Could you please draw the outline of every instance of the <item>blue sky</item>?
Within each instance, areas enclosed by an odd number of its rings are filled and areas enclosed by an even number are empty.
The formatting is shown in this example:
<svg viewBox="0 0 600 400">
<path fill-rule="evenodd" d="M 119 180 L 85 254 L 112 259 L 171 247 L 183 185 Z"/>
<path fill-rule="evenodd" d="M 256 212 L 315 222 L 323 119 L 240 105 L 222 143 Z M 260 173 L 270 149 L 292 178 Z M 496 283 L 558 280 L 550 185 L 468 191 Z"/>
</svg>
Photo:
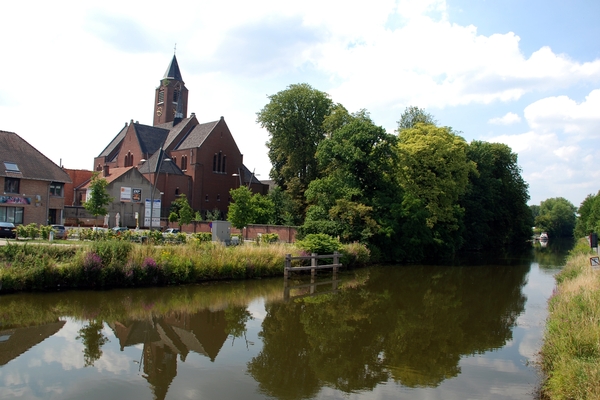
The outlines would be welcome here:
<svg viewBox="0 0 600 400">
<path fill-rule="evenodd" d="M 517 155 L 534 205 L 550 197 L 565 197 L 578 207 L 587 195 L 600 191 L 598 152 L 600 141 L 600 41 L 600 2 L 577 0 L 569 2 L 550 0 L 387 0 L 367 2 L 313 0 L 286 2 L 268 0 L 211 2 L 205 1 L 137 2 L 107 0 L 102 2 L 12 2 L 3 6 L 3 30 L 11 35 L 0 43 L 3 60 L 0 64 L 0 130 L 16 132 L 55 162 L 69 168 L 92 169 L 93 159 L 130 119 L 151 125 L 154 93 L 176 47 L 181 71 L 190 93 L 188 112 L 195 112 L 201 123 L 225 118 L 244 156 L 245 165 L 267 179 L 270 167 L 265 144 L 269 135 L 256 124 L 256 114 L 268 101 L 267 97 L 295 83 L 309 83 L 352 111 L 367 109 L 375 122 L 392 134 L 403 110 L 410 105 L 422 107 L 435 116 L 440 125 L 450 126 L 466 139 L 507 143 Z"/>
</svg>

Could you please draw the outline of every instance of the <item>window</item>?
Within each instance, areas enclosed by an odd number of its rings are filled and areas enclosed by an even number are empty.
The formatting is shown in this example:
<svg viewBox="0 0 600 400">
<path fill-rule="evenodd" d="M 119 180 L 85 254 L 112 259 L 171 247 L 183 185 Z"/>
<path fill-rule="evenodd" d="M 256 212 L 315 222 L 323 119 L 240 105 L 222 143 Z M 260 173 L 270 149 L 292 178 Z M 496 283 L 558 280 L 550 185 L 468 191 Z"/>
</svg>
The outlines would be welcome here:
<svg viewBox="0 0 600 400">
<path fill-rule="evenodd" d="M 207 195 L 205 195 L 205 201 L 208 202 L 209 200 L 209 196 Z"/>
<path fill-rule="evenodd" d="M 128 167 L 133 166 L 133 156 L 129 151 L 128 153 L 124 159 L 124 167 Z"/>
<path fill-rule="evenodd" d="M 178 103 L 180 90 L 178 89 L 180 88 L 176 88 L 173 93 L 173 103 Z"/>
<path fill-rule="evenodd" d="M 183 171 L 187 170 L 187 156 L 182 156 L 181 161 L 181 168 Z"/>
<path fill-rule="evenodd" d="M 62 197 L 63 195 L 63 188 L 64 184 L 63 183 L 53 182 L 50 185 L 50 194 L 51 196 L 55 196 Z"/>
<path fill-rule="evenodd" d="M 160 90 L 162 91 L 159 91 L 158 96 L 158 102 L 159 104 L 164 102 L 164 90 Z"/>
<path fill-rule="evenodd" d="M 213 158 L 213 172 L 216 172 L 217 170 L 217 155 L 216 152 Z"/>
<path fill-rule="evenodd" d="M 20 182 L 20 178 L 13 178 L 5 177 L 4 188 L 4 192 L 7 193 L 19 193 Z"/>
<path fill-rule="evenodd" d="M 216 200 L 219 201 L 220 201 L 220 194 L 217 194 L 217 196 Z"/>
<path fill-rule="evenodd" d="M 224 155 L 223 157 L 222 168 L 221 172 L 225 173 L 226 171 L 226 156 Z"/>
<path fill-rule="evenodd" d="M 222 170 L 222 154 L 223 153 L 219 152 L 218 157 L 218 171 L 221 172 Z"/>
<path fill-rule="evenodd" d="M 0 207 L 0 222 L 11 222 L 15 224 L 23 224 L 23 213 L 24 207 Z"/>
<path fill-rule="evenodd" d="M 7 172 L 19 173 L 21 172 L 18 167 L 16 163 L 8 162 L 4 162 L 4 165 Z"/>
</svg>

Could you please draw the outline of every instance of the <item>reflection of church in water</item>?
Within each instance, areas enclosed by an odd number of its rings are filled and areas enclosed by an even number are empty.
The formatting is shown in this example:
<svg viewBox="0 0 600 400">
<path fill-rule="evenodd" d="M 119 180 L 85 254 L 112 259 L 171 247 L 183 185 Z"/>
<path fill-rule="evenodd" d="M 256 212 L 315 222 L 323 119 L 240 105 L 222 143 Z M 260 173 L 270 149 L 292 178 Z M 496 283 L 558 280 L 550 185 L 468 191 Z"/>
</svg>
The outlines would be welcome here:
<svg viewBox="0 0 600 400">
<path fill-rule="evenodd" d="M 214 361 L 228 336 L 227 325 L 224 311 L 215 311 L 204 310 L 192 314 L 173 312 L 164 317 L 140 321 L 116 322 L 109 324 L 119 341 L 121 350 L 129 346 L 143 344 L 142 358 L 141 362 L 145 379 L 151 384 L 155 399 L 164 399 L 171 383 L 177 374 L 177 356 L 184 363 L 190 351 L 203 355 Z"/>
</svg>

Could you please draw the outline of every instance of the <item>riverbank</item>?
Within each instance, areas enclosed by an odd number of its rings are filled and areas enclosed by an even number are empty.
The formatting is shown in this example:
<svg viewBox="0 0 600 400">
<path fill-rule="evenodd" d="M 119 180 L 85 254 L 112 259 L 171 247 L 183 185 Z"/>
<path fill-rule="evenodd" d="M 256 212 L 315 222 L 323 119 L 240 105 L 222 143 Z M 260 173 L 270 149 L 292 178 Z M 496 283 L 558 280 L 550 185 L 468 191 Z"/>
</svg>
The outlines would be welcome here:
<svg viewBox="0 0 600 400">
<path fill-rule="evenodd" d="M 21 291 L 46 291 L 72 289 L 101 289 L 108 288 L 177 285 L 216 280 L 260 278 L 264 277 L 283 276 L 285 254 L 300 255 L 307 250 L 291 244 L 249 244 L 228 247 L 215 242 L 194 242 L 177 245 L 159 245 L 138 244 L 120 240 L 104 240 L 93 242 L 83 242 L 76 244 L 7 244 L 0 247 L 0 294 Z M 365 265 L 369 260 L 369 252 L 364 246 L 357 244 L 341 246 L 342 263 L 348 267 Z"/>
<path fill-rule="evenodd" d="M 600 271 L 590 267 L 590 257 L 595 255 L 590 249 L 586 240 L 582 239 L 572 251 L 563 270 L 556 277 L 557 286 L 549 302 L 549 315 L 547 321 L 543 344 L 540 352 L 542 369 L 546 376 L 542 391 L 546 399 L 600 399 Z"/>
</svg>

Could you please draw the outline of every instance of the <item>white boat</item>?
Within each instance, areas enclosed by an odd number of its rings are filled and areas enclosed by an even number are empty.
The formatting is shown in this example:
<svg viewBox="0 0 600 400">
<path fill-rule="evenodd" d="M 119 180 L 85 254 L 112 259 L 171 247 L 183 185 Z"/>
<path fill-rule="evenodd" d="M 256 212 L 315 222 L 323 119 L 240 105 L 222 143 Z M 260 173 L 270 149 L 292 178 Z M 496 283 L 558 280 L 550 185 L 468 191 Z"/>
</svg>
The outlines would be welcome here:
<svg viewBox="0 0 600 400">
<path fill-rule="evenodd" d="M 548 234 L 546 232 L 542 232 L 539 237 L 539 240 L 542 241 L 548 241 Z"/>
</svg>

